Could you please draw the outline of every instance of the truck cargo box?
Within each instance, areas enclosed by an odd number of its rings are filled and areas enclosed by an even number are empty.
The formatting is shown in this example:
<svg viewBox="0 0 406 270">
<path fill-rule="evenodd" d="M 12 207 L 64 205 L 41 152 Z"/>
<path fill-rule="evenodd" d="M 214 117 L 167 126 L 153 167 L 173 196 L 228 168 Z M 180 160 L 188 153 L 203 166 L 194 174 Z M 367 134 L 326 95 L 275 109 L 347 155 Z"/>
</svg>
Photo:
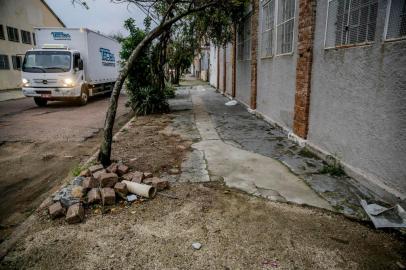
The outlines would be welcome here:
<svg viewBox="0 0 406 270">
<path fill-rule="evenodd" d="M 116 81 L 120 67 L 120 63 L 119 52 L 121 48 L 119 42 L 109 37 L 85 28 L 35 28 L 36 40 L 37 48 L 40 49 L 49 44 L 54 44 L 66 45 L 70 49 L 79 51 L 83 60 L 86 78 L 85 79 L 88 84 L 96 84 L 107 83 Z"/>
</svg>

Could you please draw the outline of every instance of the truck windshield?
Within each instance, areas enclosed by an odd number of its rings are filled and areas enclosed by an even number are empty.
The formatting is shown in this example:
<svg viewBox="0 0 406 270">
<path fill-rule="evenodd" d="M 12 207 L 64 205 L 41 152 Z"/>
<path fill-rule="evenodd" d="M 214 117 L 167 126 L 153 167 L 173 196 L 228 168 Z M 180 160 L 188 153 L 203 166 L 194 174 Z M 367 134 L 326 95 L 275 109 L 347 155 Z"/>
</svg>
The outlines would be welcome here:
<svg viewBox="0 0 406 270">
<path fill-rule="evenodd" d="M 70 70 L 71 66 L 71 53 L 62 51 L 28 51 L 25 56 L 22 69 L 24 72 L 37 73 L 53 73 L 66 72 Z"/>
</svg>

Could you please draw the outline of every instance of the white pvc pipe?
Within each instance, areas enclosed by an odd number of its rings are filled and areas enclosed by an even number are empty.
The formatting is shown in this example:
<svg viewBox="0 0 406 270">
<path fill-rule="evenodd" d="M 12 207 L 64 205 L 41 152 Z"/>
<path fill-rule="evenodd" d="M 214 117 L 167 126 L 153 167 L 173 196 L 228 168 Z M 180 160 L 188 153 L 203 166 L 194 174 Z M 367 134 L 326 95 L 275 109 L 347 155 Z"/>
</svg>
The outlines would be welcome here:
<svg viewBox="0 0 406 270">
<path fill-rule="evenodd" d="M 121 182 L 125 183 L 129 192 L 134 194 L 142 196 L 147 198 L 151 198 L 155 197 L 156 193 L 156 191 L 155 187 L 149 186 L 150 185 L 141 184 L 129 181 L 124 180 Z"/>
</svg>

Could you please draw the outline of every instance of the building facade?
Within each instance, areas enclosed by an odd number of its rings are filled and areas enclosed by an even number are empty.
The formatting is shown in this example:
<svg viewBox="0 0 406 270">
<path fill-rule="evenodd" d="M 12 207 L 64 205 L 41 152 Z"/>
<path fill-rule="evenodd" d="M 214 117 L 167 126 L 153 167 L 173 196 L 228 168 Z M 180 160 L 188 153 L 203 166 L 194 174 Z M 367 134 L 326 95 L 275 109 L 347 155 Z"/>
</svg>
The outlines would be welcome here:
<svg viewBox="0 0 406 270">
<path fill-rule="evenodd" d="M 21 85 L 21 67 L 23 58 L 26 51 L 36 46 L 36 38 L 34 32 L 34 27 L 66 27 L 63 23 L 43 0 L 22 0 L 16 1 L 0 0 L 0 90 L 19 88 Z"/>
<path fill-rule="evenodd" d="M 216 55 L 211 57 L 219 60 L 219 65 L 210 65 L 211 84 L 222 92 L 246 105 L 249 109 L 286 130 L 292 138 L 307 146 L 322 157 L 333 156 L 341 162 L 346 172 L 381 197 L 393 201 L 406 198 L 406 124 L 406 0 L 263 0 L 252 0 L 251 6 L 237 27 L 235 41 L 224 48 L 210 48 Z M 234 59 L 232 51 L 237 51 Z"/>
</svg>

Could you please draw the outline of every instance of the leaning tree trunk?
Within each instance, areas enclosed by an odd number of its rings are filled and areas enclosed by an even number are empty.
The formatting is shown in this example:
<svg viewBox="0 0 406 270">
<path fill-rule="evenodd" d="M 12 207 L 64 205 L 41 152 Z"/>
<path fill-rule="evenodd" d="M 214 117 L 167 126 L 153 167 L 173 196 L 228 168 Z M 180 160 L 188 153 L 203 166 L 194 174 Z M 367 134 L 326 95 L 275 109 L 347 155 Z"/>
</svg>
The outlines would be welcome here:
<svg viewBox="0 0 406 270">
<path fill-rule="evenodd" d="M 103 138 L 100 148 L 98 157 L 98 161 L 104 166 L 108 166 L 111 162 L 111 149 L 113 133 L 113 129 L 117 108 L 119 95 L 125 80 L 127 78 L 129 71 L 133 66 L 142 50 L 164 31 L 172 26 L 176 22 L 182 18 L 194 12 L 200 11 L 214 4 L 207 4 L 200 7 L 193 9 L 187 11 L 163 22 L 151 31 L 137 46 L 133 51 L 130 56 L 128 60 L 123 68 L 120 72 L 112 92 L 108 109 L 106 115 Z"/>
</svg>

